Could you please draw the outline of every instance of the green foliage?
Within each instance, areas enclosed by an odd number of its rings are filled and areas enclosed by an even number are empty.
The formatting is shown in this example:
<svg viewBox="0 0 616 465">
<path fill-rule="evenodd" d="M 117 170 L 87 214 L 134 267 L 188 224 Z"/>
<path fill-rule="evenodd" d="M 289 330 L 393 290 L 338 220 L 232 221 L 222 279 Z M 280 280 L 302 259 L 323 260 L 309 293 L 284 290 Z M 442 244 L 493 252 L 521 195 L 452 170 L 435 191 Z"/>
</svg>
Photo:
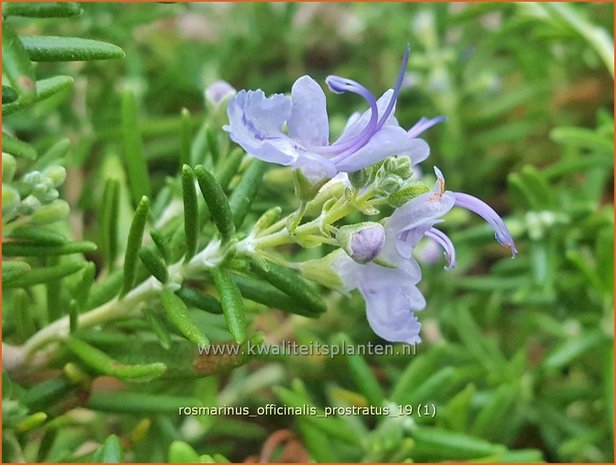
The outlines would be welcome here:
<svg viewBox="0 0 616 465">
<path fill-rule="evenodd" d="M 121 462 L 222 463 L 231 461 L 402 462 L 472 461 L 483 462 L 609 462 L 613 461 L 614 370 L 613 347 L 613 5 L 608 3 L 430 4 L 239 4 L 221 8 L 211 4 L 11 3 L 3 4 L 3 297 L 3 460 L 9 462 Z M 204 101 L 204 87 L 221 78 L 239 89 L 263 89 L 267 94 L 287 92 L 296 78 L 309 73 L 321 86 L 328 74 L 346 75 L 378 93 L 392 86 L 405 43 L 412 45 L 409 71 L 396 108 L 396 118 L 407 128 L 421 117 L 447 116 L 447 121 L 423 134 L 431 147 L 431 157 L 418 168 L 424 177 L 403 187 L 373 183 L 387 170 L 379 165 L 352 175 L 351 184 L 306 185 L 287 169 L 256 160 L 234 144 L 224 130 L 226 102 Z M 456 247 L 458 268 L 445 273 L 426 242 L 417 249 L 424 277 L 419 285 L 429 304 L 421 315 L 423 341 L 410 356 L 405 345 L 384 343 L 371 332 L 360 296 L 333 291 L 331 264 L 337 231 L 343 226 L 381 219 L 432 185 L 431 165 L 447 174 L 447 190 L 468 192 L 485 200 L 504 216 L 520 252 L 514 261 L 492 242 L 492 229 L 455 209 L 443 225 Z M 392 353 L 296 356 L 276 353 L 245 355 L 246 348 L 288 343 L 354 347 L 368 343 Z M 365 110 L 357 96 L 328 97 L 332 143 L 353 111 Z M 283 415 L 191 414 L 185 408 L 247 408 L 250 413 L 268 405 L 297 409 Z M 388 409 L 387 413 L 350 414 L 330 409 Z M 407 177 L 411 166 L 395 166 Z"/>
</svg>

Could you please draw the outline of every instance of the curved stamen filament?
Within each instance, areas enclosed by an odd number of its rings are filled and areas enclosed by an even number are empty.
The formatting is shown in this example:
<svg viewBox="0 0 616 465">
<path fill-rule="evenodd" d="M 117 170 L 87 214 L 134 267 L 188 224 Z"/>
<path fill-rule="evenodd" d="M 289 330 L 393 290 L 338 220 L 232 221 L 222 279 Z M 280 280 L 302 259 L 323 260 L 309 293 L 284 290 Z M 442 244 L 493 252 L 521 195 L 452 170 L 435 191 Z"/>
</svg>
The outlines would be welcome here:
<svg viewBox="0 0 616 465">
<path fill-rule="evenodd" d="M 385 123 L 393 110 L 397 100 L 401 87 L 403 81 L 409 58 L 410 54 L 410 47 L 411 46 L 407 45 L 403 58 L 401 66 L 396 82 L 392 96 L 386 109 L 383 114 L 380 118 L 377 124 L 376 130 L 379 130 Z"/>
<path fill-rule="evenodd" d="M 494 229 L 496 238 L 499 243 L 510 248 L 514 257 L 517 252 L 513 239 L 509 231 L 501 217 L 488 205 L 479 199 L 468 194 L 453 192 L 455 196 L 455 205 L 466 209 L 473 212 L 483 218 Z"/>
<path fill-rule="evenodd" d="M 370 106 L 371 115 L 367 125 L 354 137 L 347 141 L 341 143 L 337 141 L 328 146 L 308 146 L 307 148 L 321 154 L 340 154 L 353 149 L 357 146 L 365 144 L 373 134 L 378 123 L 378 112 L 376 100 L 369 90 L 360 84 L 352 80 L 333 75 L 326 78 L 326 82 L 332 92 L 340 94 L 346 92 L 354 93 L 364 98 Z"/>
<path fill-rule="evenodd" d="M 447 269 L 455 268 L 456 264 L 456 254 L 454 246 L 448 236 L 438 229 L 434 228 L 434 227 L 426 231 L 425 236 L 433 240 L 444 249 L 445 253 L 448 263 Z"/>
</svg>

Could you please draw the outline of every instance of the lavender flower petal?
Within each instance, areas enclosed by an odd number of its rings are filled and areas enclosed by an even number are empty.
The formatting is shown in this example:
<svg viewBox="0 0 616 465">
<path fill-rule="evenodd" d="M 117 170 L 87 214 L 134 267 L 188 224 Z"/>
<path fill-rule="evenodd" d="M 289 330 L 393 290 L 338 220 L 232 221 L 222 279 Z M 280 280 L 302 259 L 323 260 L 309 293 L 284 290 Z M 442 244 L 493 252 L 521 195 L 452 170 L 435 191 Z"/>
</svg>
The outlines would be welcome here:
<svg viewBox="0 0 616 465">
<path fill-rule="evenodd" d="M 417 343 L 421 341 L 419 334 L 421 325 L 412 311 L 424 309 L 426 303 L 424 297 L 415 285 L 409 283 L 406 275 L 396 270 L 370 265 L 370 272 L 361 280 L 360 290 L 366 302 L 366 310 L 369 323 L 374 332 L 384 339 L 393 342 Z"/>
<path fill-rule="evenodd" d="M 291 98 L 292 102 L 291 115 L 287 123 L 289 136 L 300 141 L 303 145 L 316 145 L 327 146 L 329 138 L 329 126 L 328 117 L 326 109 L 326 97 L 320 86 L 310 76 L 303 76 L 296 80 L 292 88 Z"/>
<path fill-rule="evenodd" d="M 495 232 L 495 237 L 499 243 L 508 247 L 511 249 L 513 258 L 518 253 L 512 237 L 502 218 L 488 205 L 481 200 L 473 196 L 467 194 L 454 192 L 455 200 L 455 205 L 471 211 L 482 217 L 487 222 L 491 225 Z"/>
<path fill-rule="evenodd" d="M 414 156 L 420 156 L 429 151 L 429 147 L 422 139 L 408 140 L 405 130 L 400 127 L 390 125 L 384 127 L 374 134 L 364 146 L 356 151 L 351 155 L 344 158 L 336 157 L 333 160 L 340 171 L 353 172 L 380 161 L 394 154 Z"/>
<path fill-rule="evenodd" d="M 428 119 L 423 117 L 413 126 L 409 129 L 407 133 L 410 138 L 415 138 L 422 133 L 428 129 L 442 122 L 444 122 L 448 119 L 444 116 L 440 116 L 430 119 Z"/>
</svg>

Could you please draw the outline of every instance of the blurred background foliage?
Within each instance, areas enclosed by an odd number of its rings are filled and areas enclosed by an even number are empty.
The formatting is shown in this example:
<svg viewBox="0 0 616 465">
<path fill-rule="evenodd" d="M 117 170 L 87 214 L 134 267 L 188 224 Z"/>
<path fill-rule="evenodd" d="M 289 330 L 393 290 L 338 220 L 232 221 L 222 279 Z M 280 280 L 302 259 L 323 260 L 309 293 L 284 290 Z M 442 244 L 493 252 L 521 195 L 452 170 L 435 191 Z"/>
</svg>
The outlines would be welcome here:
<svg viewBox="0 0 616 465">
<path fill-rule="evenodd" d="M 69 138 L 68 177 L 62 196 L 71 204 L 70 227 L 76 237 L 99 242 L 100 198 L 107 173 L 120 174 L 122 92 L 128 87 L 138 96 L 140 128 L 154 192 L 158 192 L 177 173 L 182 108 L 190 109 L 195 133 L 205 117 L 203 88 L 220 78 L 236 87 L 286 93 L 298 75 L 309 74 L 322 83 L 328 73 L 351 77 L 377 93 L 392 86 L 405 44 L 411 44 L 411 62 L 397 109 L 398 120 L 407 128 L 422 116 L 447 115 L 448 121 L 427 133 L 433 153 L 421 169 L 428 174 L 432 164 L 444 171 L 449 189 L 477 195 L 506 217 L 520 253 L 513 261 L 493 242 L 490 229 L 462 211 L 450 214 L 444 227 L 458 248 L 458 269 L 446 273 L 428 245 L 419 253 L 425 261 L 423 287 L 429 305 L 421 315 L 423 340 L 415 356 L 327 358 L 281 357 L 253 361 L 228 373 L 185 382 L 161 381 L 130 387 L 119 393 L 100 385 L 84 409 L 29 404 L 11 406 L 49 415 L 40 425 L 23 425 L 10 417 L 21 414 L 4 406 L 5 460 L 16 461 L 18 450 L 28 461 L 237 461 L 261 459 L 268 461 L 438 461 L 442 460 L 588 462 L 613 461 L 613 14 L 613 3 L 424 4 L 119 4 L 91 3 L 76 18 L 54 19 L 9 17 L 14 28 L 22 35 L 68 35 L 102 40 L 121 46 L 127 57 L 118 60 L 37 64 L 37 80 L 65 74 L 74 78 L 73 87 L 5 120 L 4 128 L 43 153 L 61 138 Z M 378 342 L 365 321 L 362 299 L 331 294 L 328 313 L 314 321 L 273 311 L 260 313 L 253 325 L 272 343 L 286 340 L 335 342 L 347 337 L 358 343 Z M 179 417 L 178 405 L 262 406 L 272 402 L 285 405 L 435 404 L 435 417 L 397 417 L 223 416 Z M 269 171 L 253 209 L 257 212 L 278 204 L 288 211 L 294 208 L 291 178 L 281 170 Z M 342 129 L 348 114 L 361 108 L 358 99 L 346 95 L 327 98 L 334 133 Z M 302 258 L 319 257 L 322 249 L 288 251 Z M 77 390 L 69 406 L 82 404 L 89 395 Z M 130 213 L 119 218 L 128 228 Z M 131 212 L 127 195 L 122 210 Z"/>
</svg>

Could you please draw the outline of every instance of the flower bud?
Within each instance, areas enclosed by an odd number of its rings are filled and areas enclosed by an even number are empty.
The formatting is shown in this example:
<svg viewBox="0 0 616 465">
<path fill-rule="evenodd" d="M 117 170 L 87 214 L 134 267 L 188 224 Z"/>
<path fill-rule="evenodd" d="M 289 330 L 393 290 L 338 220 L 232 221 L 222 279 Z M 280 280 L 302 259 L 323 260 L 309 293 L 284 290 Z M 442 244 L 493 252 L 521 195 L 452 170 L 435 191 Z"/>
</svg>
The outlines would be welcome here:
<svg viewBox="0 0 616 465">
<path fill-rule="evenodd" d="M 44 181 L 44 178 L 41 172 L 37 171 L 32 171 L 23 176 L 23 181 L 26 185 L 27 184 L 34 186 Z"/>
<path fill-rule="evenodd" d="M 380 182 L 378 186 L 378 190 L 386 194 L 391 194 L 397 191 L 401 188 L 404 183 L 404 179 L 399 176 L 395 174 L 389 174 L 383 178 Z"/>
<path fill-rule="evenodd" d="M 18 207 L 21 201 L 20 196 L 18 191 L 9 185 L 3 184 L 2 189 L 2 214 L 4 219 L 7 220 L 15 211 Z"/>
<path fill-rule="evenodd" d="M 19 206 L 19 213 L 23 215 L 30 215 L 36 211 L 37 209 L 41 207 L 41 202 L 36 197 L 32 195 L 28 195 L 25 199 L 24 198 Z"/>
<path fill-rule="evenodd" d="M 351 185 L 356 188 L 361 188 L 366 186 L 370 181 L 372 169 L 369 167 L 353 172 L 348 175 Z"/>
<path fill-rule="evenodd" d="M 230 84 L 225 81 L 221 80 L 217 80 L 211 84 L 206 88 L 205 93 L 206 102 L 211 105 L 215 108 L 217 108 L 226 100 L 236 94 L 236 89 L 231 86 Z"/>
<path fill-rule="evenodd" d="M 52 166 L 46 170 L 45 174 L 50 181 L 54 187 L 58 187 L 64 183 L 66 179 L 67 173 L 65 168 L 61 166 Z"/>
<path fill-rule="evenodd" d="M 67 202 L 63 200 L 54 200 L 54 201 L 37 209 L 32 215 L 31 218 L 32 223 L 40 225 L 48 224 L 65 219 L 70 214 L 70 208 Z"/>
<path fill-rule="evenodd" d="M 16 163 L 15 158 L 11 155 L 7 153 L 3 152 L 2 155 L 2 178 L 3 182 L 10 182 L 14 177 L 16 170 Z"/>
<path fill-rule="evenodd" d="M 362 264 L 370 262 L 379 255 L 385 243 L 385 230 L 381 224 L 372 222 L 359 223 L 359 224 L 343 226 L 337 232 L 336 239 L 341 246 L 350 257 L 355 261 Z"/>
</svg>

